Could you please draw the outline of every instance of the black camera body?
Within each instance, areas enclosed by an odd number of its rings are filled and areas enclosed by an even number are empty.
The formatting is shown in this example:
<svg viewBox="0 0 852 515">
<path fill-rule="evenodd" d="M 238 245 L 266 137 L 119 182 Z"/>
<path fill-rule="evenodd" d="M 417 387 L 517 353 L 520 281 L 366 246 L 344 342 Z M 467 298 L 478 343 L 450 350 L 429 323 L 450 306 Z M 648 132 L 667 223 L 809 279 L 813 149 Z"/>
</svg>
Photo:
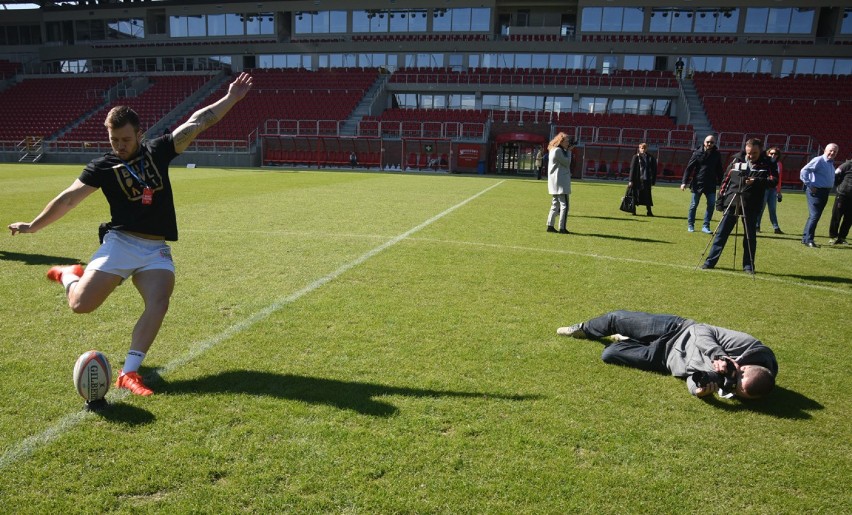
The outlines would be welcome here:
<svg viewBox="0 0 852 515">
<path fill-rule="evenodd" d="M 743 161 L 741 162 L 736 162 L 731 165 L 732 170 L 737 172 L 736 176 L 742 178 L 769 178 L 769 169 L 764 164 L 759 161 L 750 164 Z"/>
<path fill-rule="evenodd" d="M 724 375 L 714 371 L 712 372 L 699 371 L 693 372 L 691 377 L 698 387 L 705 387 L 714 382 L 723 392 L 733 392 L 736 387 L 736 368 L 731 359 L 726 357 L 722 359 L 728 362 L 728 372 Z"/>
<path fill-rule="evenodd" d="M 751 171 L 747 162 L 737 162 L 732 165 L 732 169 L 740 173 L 736 174 L 740 177 L 748 177 Z"/>
</svg>

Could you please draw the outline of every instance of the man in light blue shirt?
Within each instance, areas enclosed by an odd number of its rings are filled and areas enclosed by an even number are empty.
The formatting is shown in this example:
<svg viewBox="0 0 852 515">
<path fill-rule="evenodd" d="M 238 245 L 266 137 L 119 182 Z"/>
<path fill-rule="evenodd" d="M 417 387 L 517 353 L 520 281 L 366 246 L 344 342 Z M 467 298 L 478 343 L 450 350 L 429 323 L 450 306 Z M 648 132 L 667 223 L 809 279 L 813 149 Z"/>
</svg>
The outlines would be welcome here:
<svg viewBox="0 0 852 515">
<path fill-rule="evenodd" d="M 824 154 L 813 159 L 800 170 L 800 178 L 804 185 L 809 212 L 809 216 L 803 229 L 802 243 L 811 248 L 820 247 L 814 241 L 816 226 L 828 201 L 829 195 L 834 183 L 834 166 L 833 161 L 839 150 L 838 144 L 830 143 L 825 148 Z"/>
</svg>

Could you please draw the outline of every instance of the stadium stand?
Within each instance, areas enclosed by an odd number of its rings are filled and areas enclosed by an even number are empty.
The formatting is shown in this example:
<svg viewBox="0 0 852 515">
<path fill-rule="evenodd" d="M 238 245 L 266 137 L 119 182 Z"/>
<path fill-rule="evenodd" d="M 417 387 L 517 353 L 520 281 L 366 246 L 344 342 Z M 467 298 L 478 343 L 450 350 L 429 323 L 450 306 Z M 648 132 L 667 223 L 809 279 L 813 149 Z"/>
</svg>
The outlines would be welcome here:
<svg viewBox="0 0 852 515">
<path fill-rule="evenodd" d="M 202 87 L 210 76 L 152 76 L 150 80 L 150 86 L 136 96 L 125 96 L 111 102 L 90 116 L 82 123 L 59 137 L 59 141 L 101 141 L 104 137 L 104 121 L 109 110 L 118 105 L 128 105 L 139 114 L 142 131 L 152 127 L 194 92 Z"/>
<path fill-rule="evenodd" d="M 584 167 L 592 176 L 623 177 L 627 154 L 642 140 L 658 152 L 666 177 L 675 177 L 696 144 L 696 131 L 716 133 L 725 152 L 738 151 L 748 137 L 757 136 L 782 149 L 787 159 L 800 161 L 831 140 L 852 151 L 852 133 L 845 122 L 852 113 L 852 23 L 852 9 L 821 0 L 772 6 L 772 19 L 791 19 L 791 26 L 771 25 L 757 31 L 764 8 L 658 7 L 640 9 L 610 1 L 605 8 L 583 2 L 524 2 L 524 9 L 502 0 L 477 8 L 423 5 L 415 0 L 397 0 L 391 8 L 362 9 L 341 0 L 328 0 L 314 11 L 291 10 L 289 5 L 258 15 L 239 3 L 192 2 L 193 14 L 163 13 L 141 1 L 138 6 L 145 27 L 125 18 L 119 2 L 87 2 L 85 10 L 71 2 L 37 3 L 45 12 L 6 12 L 0 37 L 0 148 L 17 148 L 25 138 L 44 138 L 47 153 L 91 151 L 104 140 L 102 123 L 107 110 L 117 104 L 129 104 L 140 113 L 144 127 L 174 128 L 199 107 L 224 95 L 228 77 L 244 69 L 254 75 L 255 89 L 225 120 L 204 133 L 190 151 L 245 153 L 244 163 L 347 165 L 350 151 L 356 151 L 362 164 L 413 166 L 441 163 L 444 150 L 423 150 L 415 139 L 475 145 L 479 156 L 465 164 L 469 172 L 486 163 L 486 171 L 495 171 L 498 135 L 518 133 L 550 138 L 557 131 L 567 131 L 579 140 Z M 676 76 L 675 60 L 684 59 L 683 76 Z M 65 17 L 74 29 L 66 31 L 57 19 Z M 223 29 L 216 24 L 226 18 L 234 23 Z"/>
<path fill-rule="evenodd" d="M 4 80 L 13 77 L 19 73 L 21 69 L 21 65 L 20 63 L 3 59 L 0 59 L 0 80 Z"/>
<path fill-rule="evenodd" d="M 762 138 L 789 151 L 801 150 L 801 144 L 796 144 L 805 136 L 812 136 L 821 147 L 833 141 L 848 150 L 852 145 L 852 129 L 846 121 L 852 117 L 852 85 L 847 77 L 803 75 L 780 78 L 764 74 L 725 74 L 697 73 L 694 78 L 695 86 L 702 98 L 704 107 L 714 128 L 723 135 L 720 142 L 720 148 L 738 147 L 742 146 L 742 135 L 749 135 Z"/>
<path fill-rule="evenodd" d="M 251 133 L 263 127 L 267 120 L 287 120 L 309 122 L 316 128 L 315 134 L 337 134 L 339 122 L 346 119 L 368 89 L 378 79 L 378 69 L 367 70 L 342 68 L 317 71 L 265 69 L 251 70 L 254 85 L 252 94 L 236 106 L 226 119 L 205 132 L 197 141 L 222 140 L 246 140 Z M 224 85 L 197 104 L 204 105 L 211 103 L 226 93 L 228 84 Z M 192 112 L 188 112 L 177 124 L 184 122 Z M 288 132 L 282 128 L 279 133 Z"/>
<path fill-rule="evenodd" d="M 107 92 L 121 82 L 122 78 L 112 77 L 83 77 L 60 78 L 29 78 L 5 90 L 0 93 L 0 102 L 3 106 L 3 116 L 0 116 L 0 140 L 20 140 L 26 137 L 36 136 L 44 138 L 52 136 L 76 120 L 80 119 L 104 103 Z"/>
</svg>

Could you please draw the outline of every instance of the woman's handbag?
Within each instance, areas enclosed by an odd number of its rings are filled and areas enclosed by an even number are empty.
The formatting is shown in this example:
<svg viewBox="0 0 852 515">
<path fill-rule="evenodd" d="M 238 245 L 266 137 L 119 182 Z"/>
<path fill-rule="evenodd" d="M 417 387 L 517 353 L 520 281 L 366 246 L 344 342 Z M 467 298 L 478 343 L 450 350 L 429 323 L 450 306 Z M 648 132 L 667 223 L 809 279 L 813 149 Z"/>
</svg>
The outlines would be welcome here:
<svg viewBox="0 0 852 515">
<path fill-rule="evenodd" d="M 622 197 L 621 204 L 619 208 L 621 211 L 633 214 L 636 212 L 635 200 L 632 193 L 632 189 L 628 186 L 624 196 Z"/>
</svg>

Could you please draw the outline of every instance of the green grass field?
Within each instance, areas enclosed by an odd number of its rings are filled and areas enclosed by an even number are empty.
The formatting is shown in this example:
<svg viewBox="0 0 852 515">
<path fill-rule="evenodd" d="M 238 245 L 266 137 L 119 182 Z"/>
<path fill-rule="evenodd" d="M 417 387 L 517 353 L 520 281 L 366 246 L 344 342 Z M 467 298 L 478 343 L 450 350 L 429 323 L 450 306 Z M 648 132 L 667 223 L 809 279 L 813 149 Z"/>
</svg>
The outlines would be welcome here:
<svg viewBox="0 0 852 515">
<path fill-rule="evenodd" d="M 654 189 L 656 218 L 626 215 L 616 210 L 625 184 L 574 181 L 567 236 L 544 232 L 550 198 L 542 180 L 343 172 L 177 169 L 172 171 L 181 235 L 172 246 L 178 272 L 170 313 L 141 370 L 157 394 L 145 399 L 110 390 L 111 409 L 102 415 L 85 413 L 70 380 L 75 357 L 92 347 L 103 351 L 119 369 L 142 302 L 131 284 L 124 284 L 96 313 L 75 316 L 66 306 L 62 288 L 44 277 L 49 265 L 86 262 L 97 247 L 97 227 L 109 214 L 100 192 L 42 233 L 3 237 L 0 252 L 0 513 L 112 512 L 483 513 L 851 513 L 849 361 L 852 357 L 852 247 L 809 249 L 798 242 L 808 212 L 802 194 L 787 193 L 778 208 L 784 235 L 760 234 L 754 279 L 738 270 L 732 238 L 716 270 L 698 270 L 709 236 L 685 231 L 688 194 L 672 186 Z M 676 314 L 752 333 L 775 350 L 780 366 L 777 390 L 762 403 L 694 399 L 677 378 L 602 364 L 600 343 L 556 337 L 555 328 L 619 308 Z M 81 166 L 1 165 L 0 208 L 4 224 L 30 220 L 80 173 Z M 830 204 L 818 228 L 818 243 L 826 243 Z"/>
</svg>

